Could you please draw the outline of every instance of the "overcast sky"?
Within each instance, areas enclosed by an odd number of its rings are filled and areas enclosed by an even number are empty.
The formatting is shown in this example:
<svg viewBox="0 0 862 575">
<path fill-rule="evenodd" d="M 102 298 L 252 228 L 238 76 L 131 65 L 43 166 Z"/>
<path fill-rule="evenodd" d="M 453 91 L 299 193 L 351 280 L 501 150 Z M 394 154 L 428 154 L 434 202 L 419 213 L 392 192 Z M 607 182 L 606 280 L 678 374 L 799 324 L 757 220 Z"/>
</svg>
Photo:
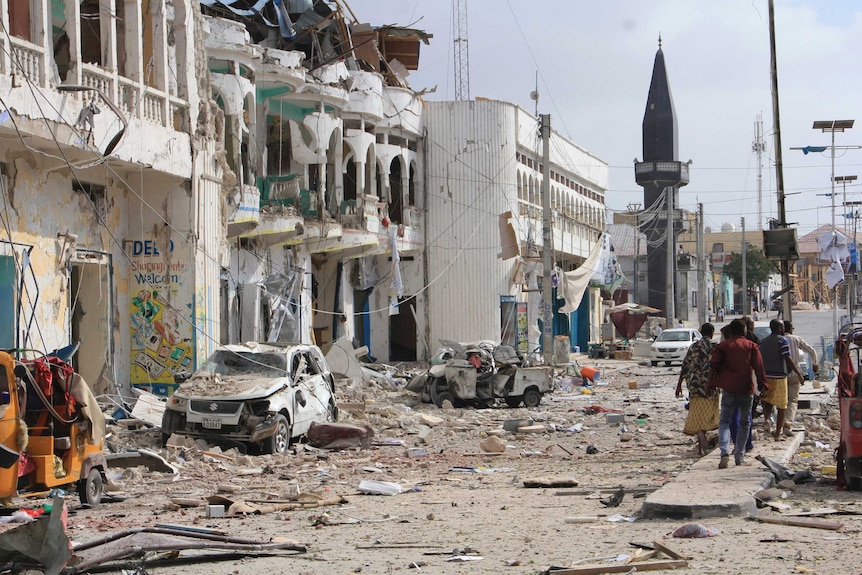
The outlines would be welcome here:
<svg viewBox="0 0 862 575">
<path fill-rule="evenodd" d="M 767 149 L 763 159 L 763 224 L 777 213 L 767 0 L 467 0 L 471 98 L 484 97 L 513 102 L 534 113 L 536 104 L 529 97 L 538 77 L 539 113 L 551 113 L 553 127 L 606 162 L 611 168 L 607 207 L 623 211 L 630 202 L 643 202 L 643 190 L 634 183 L 633 160 L 642 157 L 641 124 L 660 33 L 679 126 L 679 160 L 692 160 L 690 184 L 680 192 L 683 208 L 694 210 L 698 202 L 705 204 L 706 224 L 717 231 L 725 221 L 738 225 L 744 215 L 748 230 L 758 227 L 757 159 L 752 149 L 756 117 L 762 114 Z M 862 146 L 862 3 L 857 0 L 775 0 L 775 12 L 781 131 L 788 222 L 799 222 L 799 236 L 831 221 L 831 151 L 806 155 L 790 148 L 831 144 L 831 135 L 811 129 L 814 120 L 859 120 L 853 130 L 835 134 L 835 146 Z M 454 100 L 452 5 L 451 0 L 346 0 L 358 18 L 374 25 L 395 24 L 423 29 L 434 36 L 430 46 L 422 46 L 419 69 L 407 78 L 414 89 L 438 87 L 428 100 Z M 862 181 L 862 150 L 835 149 L 835 176 L 858 175 Z M 862 201 L 862 183 L 847 185 L 847 201 Z M 843 188 L 837 183 L 836 224 L 842 225 Z"/>
</svg>

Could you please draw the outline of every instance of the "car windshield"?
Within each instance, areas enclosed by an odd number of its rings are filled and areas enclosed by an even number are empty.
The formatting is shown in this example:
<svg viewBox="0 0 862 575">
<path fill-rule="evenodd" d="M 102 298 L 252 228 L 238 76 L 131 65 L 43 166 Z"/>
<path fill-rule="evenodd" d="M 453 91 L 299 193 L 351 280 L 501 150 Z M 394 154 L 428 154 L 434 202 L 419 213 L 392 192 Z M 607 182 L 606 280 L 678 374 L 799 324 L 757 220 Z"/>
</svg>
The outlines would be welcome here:
<svg viewBox="0 0 862 575">
<path fill-rule="evenodd" d="M 754 335 L 758 337 L 759 340 L 762 340 L 770 335 L 771 335 L 771 328 L 768 326 L 756 326 L 753 331 Z"/>
<path fill-rule="evenodd" d="M 284 377 L 286 373 L 286 358 L 284 354 L 276 353 L 265 353 L 237 352 L 226 350 L 217 350 L 200 369 L 221 375 L 230 376 L 252 375 L 270 378 Z"/>
<path fill-rule="evenodd" d="M 658 337 L 656 341 L 663 342 L 671 342 L 690 341 L 691 339 L 690 332 L 686 331 L 663 331 Z"/>
</svg>

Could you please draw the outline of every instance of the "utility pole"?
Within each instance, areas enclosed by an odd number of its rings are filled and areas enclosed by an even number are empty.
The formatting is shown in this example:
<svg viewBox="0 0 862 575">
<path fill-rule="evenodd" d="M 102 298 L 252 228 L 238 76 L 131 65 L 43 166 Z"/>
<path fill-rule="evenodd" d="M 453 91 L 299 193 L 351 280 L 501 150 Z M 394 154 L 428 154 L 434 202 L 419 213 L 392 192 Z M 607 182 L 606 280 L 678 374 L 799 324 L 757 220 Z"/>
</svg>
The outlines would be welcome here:
<svg viewBox="0 0 862 575">
<path fill-rule="evenodd" d="M 543 352 L 546 364 L 551 364 L 553 356 L 553 312 L 552 289 L 553 243 L 551 213 L 550 182 L 550 145 L 551 121 L 550 114 L 540 115 L 541 135 L 543 147 L 542 184 L 542 200 L 543 214 L 542 227 L 543 247 L 542 251 L 543 259 L 543 277 L 542 292 L 543 296 L 542 315 L 543 323 L 542 338 Z"/>
<path fill-rule="evenodd" d="M 633 272 L 634 276 L 633 289 L 633 293 L 634 303 L 640 303 L 638 290 L 639 264 L 640 234 L 639 219 L 639 215 L 641 204 L 633 202 L 628 204 L 627 206 L 629 213 L 633 214 L 635 218 L 634 235 L 634 249 Z"/>
<path fill-rule="evenodd" d="M 770 51 L 771 90 L 772 97 L 774 146 L 778 211 L 778 228 L 787 228 L 784 187 L 779 105 L 777 65 L 774 12 L 774 0 L 768 0 L 768 8 Z M 790 261 L 788 257 L 782 257 L 780 264 L 782 283 L 782 291 L 784 295 L 782 299 L 783 315 L 784 320 L 792 321 L 792 285 L 790 277 Z"/>
<path fill-rule="evenodd" d="M 700 326 L 708 321 L 708 313 L 709 304 L 707 301 L 707 288 L 706 284 L 707 270 L 704 240 L 704 214 L 703 203 L 698 203 L 697 233 L 697 250 L 698 272 L 698 318 Z"/>
<path fill-rule="evenodd" d="M 674 190 L 673 186 L 665 186 L 667 214 L 667 228 L 666 255 L 667 259 L 666 270 L 666 307 L 667 319 L 666 328 L 670 328 L 674 326 L 675 315 L 675 271 L 676 267 L 675 240 L 675 231 L 673 194 Z"/>
<path fill-rule="evenodd" d="M 750 315 L 751 311 L 750 306 L 750 301 L 747 284 L 747 244 L 745 234 L 746 230 L 745 223 L 745 217 L 741 218 L 742 238 L 742 244 L 741 248 L 742 254 L 742 270 L 743 310 L 743 315 Z"/>
</svg>

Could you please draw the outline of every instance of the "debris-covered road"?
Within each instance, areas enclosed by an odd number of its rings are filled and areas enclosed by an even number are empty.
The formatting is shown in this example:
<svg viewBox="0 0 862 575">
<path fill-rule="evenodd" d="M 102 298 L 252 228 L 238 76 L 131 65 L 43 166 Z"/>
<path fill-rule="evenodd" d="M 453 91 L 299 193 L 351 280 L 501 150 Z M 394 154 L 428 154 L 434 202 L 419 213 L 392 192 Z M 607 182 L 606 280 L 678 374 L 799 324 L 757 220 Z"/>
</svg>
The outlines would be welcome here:
<svg viewBox="0 0 862 575">
<path fill-rule="evenodd" d="M 835 491 L 834 478 L 821 477 L 822 466 L 833 464 L 837 417 L 829 402 L 819 414 L 802 413 L 808 434 L 791 466 L 810 470 L 818 481 L 772 492 L 773 514 L 813 510 L 814 519 L 842 523 L 838 531 L 762 523 L 740 518 L 710 518 L 698 522 L 716 534 L 703 538 L 674 538 L 669 535 L 688 522 L 638 518 L 644 495 L 672 482 L 698 457 L 694 440 L 681 433 L 685 414 L 684 401 L 673 398 L 678 368 L 652 368 L 632 362 L 604 361 L 600 383 L 584 389 L 579 378 L 563 375 L 555 392 L 544 397 L 539 408 L 439 409 L 384 378 L 340 385 L 341 422 L 368 424 L 375 430 L 370 447 L 341 451 L 322 450 L 299 444 L 289 456 L 251 456 L 180 438 L 161 449 L 159 430 L 122 420 L 109 426 L 111 449 L 144 448 L 143 466 L 127 459 L 110 470 L 114 499 L 94 509 L 77 508 L 77 497 L 69 496 L 68 535 L 76 544 L 143 527 L 167 530 L 162 539 L 180 538 L 172 530 L 201 529 L 214 546 L 229 538 L 287 546 L 287 550 L 234 548 L 185 550 L 174 560 L 169 550 L 138 573 L 236 574 L 283 573 L 311 574 L 390 573 L 413 569 L 429 573 L 538 573 L 552 566 L 569 568 L 561 573 L 627 572 L 640 561 L 652 562 L 651 569 L 681 567 L 692 573 L 742 573 L 757 564 L 761 573 L 856 573 L 859 553 L 854 547 L 862 521 L 856 493 Z M 124 558 L 113 562 L 110 572 L 132 572 L 141 563 Z M 603 564 L 602 570 L 585 570 L 586 559 Z M 671 553 L 650 550 L 656 540 Z"/>
</svg>

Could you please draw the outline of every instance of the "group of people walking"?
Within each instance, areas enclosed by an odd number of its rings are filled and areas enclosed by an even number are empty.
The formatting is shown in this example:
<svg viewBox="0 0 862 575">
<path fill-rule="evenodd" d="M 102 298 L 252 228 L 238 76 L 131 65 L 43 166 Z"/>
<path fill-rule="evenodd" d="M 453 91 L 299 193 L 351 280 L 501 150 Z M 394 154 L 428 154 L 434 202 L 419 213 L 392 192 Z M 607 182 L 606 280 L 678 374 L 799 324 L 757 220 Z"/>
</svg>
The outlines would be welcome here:
<svg viewBox="0 0 862 575">
<path fill-rule="evenodd" d="M 761 340 L 753 333 L 754 323 L 751 318 L 743 317 L 732 321 L 722 329 L 722 340 L 718 343 L 713 342 L 715 327 L 710 323 L 703 324 L 699 330 L 703 338 L 691 345 L 683 362 L 675 394 L 681 398 L 683 381 L 687 381 L 690 401 L 684 433 L 697 436 L 699 453 L 704 456 L 708 450 L 706 432 L 718 429 L 718 443 L 720 454 L 719 469 L 727 468 L 732 454 L 736 465 L 746 465 L 745 454 L 752 449 L 752 423 L 758 401 L 762 404 L 764 421 L 763 432 L 778 442 L 789 436 L 796 413 L 800 387 L 806 379 L 798 364 L 799 349 L 811 354 L 814 374 L 818 372 L 816 351 L 800 337 L 793 335 L 792 322 L 775 319 L 770 321 L 770 335 Z M 776 415 L 774 428 L 772 424 L 773 409 Z"/>
</svg>

